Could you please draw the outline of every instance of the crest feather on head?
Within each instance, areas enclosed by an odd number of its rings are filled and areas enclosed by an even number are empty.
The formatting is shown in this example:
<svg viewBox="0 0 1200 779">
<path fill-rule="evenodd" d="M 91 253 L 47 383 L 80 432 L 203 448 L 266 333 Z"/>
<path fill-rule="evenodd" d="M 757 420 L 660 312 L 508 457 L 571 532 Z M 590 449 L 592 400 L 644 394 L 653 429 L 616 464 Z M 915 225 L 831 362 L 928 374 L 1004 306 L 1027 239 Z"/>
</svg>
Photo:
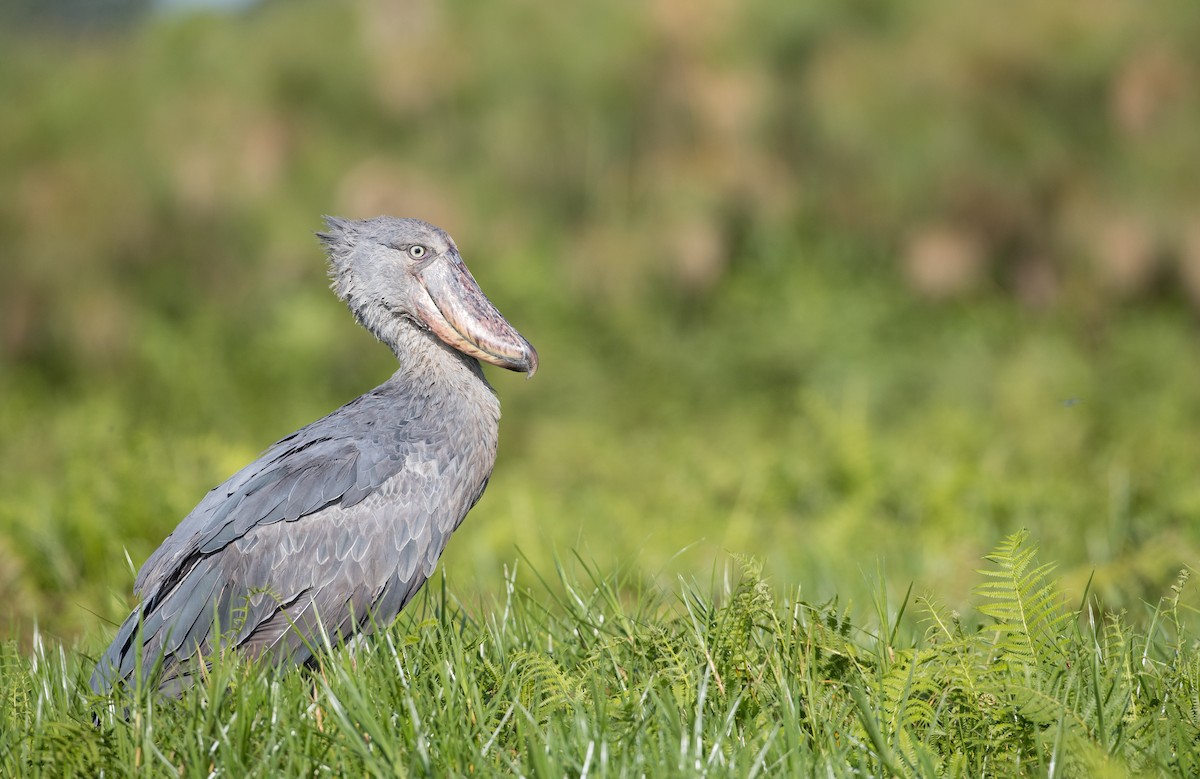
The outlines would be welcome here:
<svg viewBox="0 0 1200 779">
<path fill-rule="evenodd" d="M 354 222 L 348 219 L 326 215 L 322 217 L 328 228 L 328 232 L 317 232 L 316 236 L 327 246 L 331 249 L 340 243 L 344 242 L 348 233 L 354 232 Z"/>
<path fill-rule="evenodd" d="M 331 264 L 331 274 L 335 275 L 339 271 L 345 269 L 350 255 L 354 247 L 353 237 L 357 234 L 356 224 L 353 220 L 332 216 L 324 216 L 323 219 L 327 226 L 327 231 L 316 233 L 316 237 L 325 245 Z"/>
<path fill-rule="evenodd" d="M 355 295 L 357 285 L 351 267 L 351 259 L 358 247 L 358 223 L 353 220 L 331 216 L 323 216 L 328 230 L 315 234 L 325 246 L 329 260 L 329 274 L 335 294 L 341 299 L 351 305 L 352 312 L 356 308 L 351 302 Z M 355 315 L 360 316 L 356 310 Z"/>
</svg>

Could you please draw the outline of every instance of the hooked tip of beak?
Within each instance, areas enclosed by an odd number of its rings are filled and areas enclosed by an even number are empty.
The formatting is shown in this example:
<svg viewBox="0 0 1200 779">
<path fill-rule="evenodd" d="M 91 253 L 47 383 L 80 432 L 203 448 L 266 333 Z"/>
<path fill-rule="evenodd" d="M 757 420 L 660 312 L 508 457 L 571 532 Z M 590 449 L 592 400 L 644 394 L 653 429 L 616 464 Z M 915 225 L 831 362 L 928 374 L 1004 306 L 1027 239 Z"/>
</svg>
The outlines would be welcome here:
<svg viewBox="0 0 1200 779">
<path fill-rule="evenodd" d="M 526 373 L 526 379 L 532 378 L 539 368 L 539 357 L 535 347 L 513 330 L 512 334 L 516 343 L 510 342 L 510 348 L 506 349 L 496 348 L 498 344 L 490 344 L 486 347 L 477 342 L 467 341 L 474 347 L 480 351 L 474 356 L 486 362 L 511 371 Z"/>
<path fill-rule="evenodd" d="M 527 363 L 528 367 L 526 371 L 526 380 L 533 378 L 539 367 L 539 359 L 537 351 L 529 344 L 529 355 L 527 359 Z"/>
</svg>

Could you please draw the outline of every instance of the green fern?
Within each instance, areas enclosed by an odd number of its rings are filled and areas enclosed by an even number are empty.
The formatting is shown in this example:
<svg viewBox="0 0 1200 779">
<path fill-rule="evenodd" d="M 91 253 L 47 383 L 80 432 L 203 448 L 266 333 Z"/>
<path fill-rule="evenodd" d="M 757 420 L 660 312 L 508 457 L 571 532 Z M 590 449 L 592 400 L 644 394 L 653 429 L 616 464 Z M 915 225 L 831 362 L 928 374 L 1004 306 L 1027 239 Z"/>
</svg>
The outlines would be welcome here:
<svg viewBox="0 0 1200 779">
<path fill-rule="evenodd" d="M 734 555 L 734 559 L 741 567 L 741 577 L 730 601 L 713 615 L 712 645 L 716 670 L 725 680 L 733 680 L 746 685 L 754 685 L 761 677 L 766 649 L 763 644 L 763 637 L 776 635 L 774 598 L 762 576 L 762 562 L 746 556 Z"/>
<path fill-rule="evenodd" d="M 996 621 L 985 629 L 994 634 L 1001 662 L 1025 669 L 1050 668 L 1064 658 L 1064 636 L 1072 618 L 1065 608 L 1063 595 L 1050 576 L 1055 567 L 1052 563 L 1035 565 L 1036 548 L 1025 546 L 1028 531 L 1022 530 L 1011 535 L 986 559 L 995 565 L 994 569 L 983 569 L 978 572 L 989 579 L 976 587 L 973 593 L 989 601 L 978 607 L 978 611 Z"/>
<path fill-rule="evenodd" d="M 565 672 L 550 655 L 524 650 L 512 652 L 511 666 L 515 675 L 518 702 L 540 721 L 565 710 L 586 698 L 585 681 Z"/>
<path fill-rule="evenodd" d="M 887 726 L 896 729 L 927 728 L 936 720 L 934 704 L 941 690 L 936 676 L 929 673 L 930 663 L 935 657 L 934 651 L 904 650 L 896 652 L 894 662 L 881 681 L 883 702 Z"/>
</svg>

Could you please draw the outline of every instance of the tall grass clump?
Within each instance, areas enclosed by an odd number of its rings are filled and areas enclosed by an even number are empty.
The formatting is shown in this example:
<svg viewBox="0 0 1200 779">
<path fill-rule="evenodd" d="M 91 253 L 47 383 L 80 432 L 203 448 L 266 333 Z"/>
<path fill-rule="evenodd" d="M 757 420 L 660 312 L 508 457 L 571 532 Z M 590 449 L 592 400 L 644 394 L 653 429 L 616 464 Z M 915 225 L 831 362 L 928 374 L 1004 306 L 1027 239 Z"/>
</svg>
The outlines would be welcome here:
<svg viewBox="0 0 1200 779">
<path fill-rule="evenodd" d="M 1187 574 L 1143 617 L 1098 613 L 1086 597 L 1082 611 L 1068 610 L 1063 593 L 1021 532 L 989 554 L 977 588 L 978 616 L 967 620 L 926 598 L 891 609 L 880 593 L 875 622 L 856 621 L 852 607 L 775 593 L 754 561 L 743 559 L 711 587 L 684 581 L 668 591 L 648 585 L 629 570 L 606 576 L 579 562 L 531 585 L 512 572 L 502 599 L 475 607 L 456 601 L 444 583 L 430 588 L 392 627 L 350 648 L 326 649 L 315 668 L 275 671 L 231 657 L 216 658 L 200 683 L 177 700 L 163 699 L 142 686 L 101 699 L 85 687 L 90 658 L 35 638 L 33 654 L 19 654 L 11 641 L 0 650 L 0 771 L 23 776 L 160 774 L 266 776 L 324 773 L 365 776 L 1006 776 L 1194 775 L 1200 768 L 1200 667 L 1191 608 L 1185 605 Z M 913 630 L 912 610 L 920 611 L 925 630 Z"/>
</svg>

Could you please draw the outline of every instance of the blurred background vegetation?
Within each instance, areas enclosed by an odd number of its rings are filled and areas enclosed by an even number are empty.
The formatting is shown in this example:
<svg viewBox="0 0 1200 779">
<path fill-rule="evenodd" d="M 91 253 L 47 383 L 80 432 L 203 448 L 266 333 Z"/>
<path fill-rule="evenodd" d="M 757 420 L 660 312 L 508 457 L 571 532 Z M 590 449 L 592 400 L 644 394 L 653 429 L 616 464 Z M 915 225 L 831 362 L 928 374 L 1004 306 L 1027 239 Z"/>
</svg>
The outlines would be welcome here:
<svg viewBox="0 0 1200 779">
<path fill-rule="evenodd" d="M 327 289 L 315 232 L 321 214 L 419 216 L 449 229 L 486 292 L 542 353 L 535 381 L 492 375 L 506 411 L 493 485 L 443 558 L 454 589 L 463 595 L 497 591 L 502 569 L 523 554 L 538 569 L 577 556 L 603 570 L 627 565 L 651 580 L 718 575 L 731 551 L 763 558 L 767 575 L 818 600 L 868 598 L 875 578 L 961 606 L 985 551 L 1022 526 L 1080 595 L 1089 576 L 1106 606 L 1134 611 L 1161 594 L 1200 549 L 1200 366 L 1196 322 L 1200 290 L 1200 18 L 1186 2 L 1045 2 L 688 0 L 481 3 L 468 0 L 223 3 L 237 8 L 166 10 L 149 2 L 6 2 L 0 14 L 0 618 L 23 640 L 36 620 L 49 633 L 99 644 L 130 603 L 131 573 L 206 491 L 273 441 L 385 379 L 391 356 L 361 331 Z"/>
</svg>

